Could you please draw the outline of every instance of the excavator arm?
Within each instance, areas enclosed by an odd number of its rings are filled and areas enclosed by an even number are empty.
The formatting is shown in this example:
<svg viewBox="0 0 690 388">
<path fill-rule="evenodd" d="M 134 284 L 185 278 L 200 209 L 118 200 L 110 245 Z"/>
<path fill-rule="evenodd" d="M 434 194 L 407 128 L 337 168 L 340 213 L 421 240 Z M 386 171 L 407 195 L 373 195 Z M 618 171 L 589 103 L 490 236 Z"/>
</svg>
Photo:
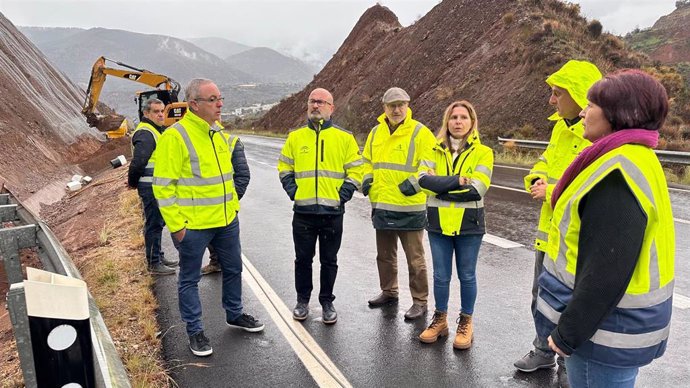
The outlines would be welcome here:
<svg viewBox="0 0 690 388">
<path fill-rule="evenodd" d="M 95 127 L 104 132 L 117 130 L 121 125 L 126 117 L 119 115 L 102 115 L 97 112 L 97 105 L 99 98 L 107 77 L 112 76 L 144 84 L 153 87 L 160 94 L 164 94 L 166 98 L 163 99 L 168 109 L 171 104 L 178 110 L 186 111 L 186 104 L 178 102 L 177 97 L 180 87 L 176 81 L 164 75 L 154 73 L 144 69 L 139 69 L 129 65 L 119 62 L 110 60 L 104 57 L 99 57 L 94 64 L 86 93 L 86 98 L 82 110 L 87 122 L 91 127 Z M 106 60 L 128 69 L 122 69 L 106 67 Z M 143 101 L 139 99 L 140 106 Z M 139 111 L 141 115 L 141 105 Z"/>
</svg>

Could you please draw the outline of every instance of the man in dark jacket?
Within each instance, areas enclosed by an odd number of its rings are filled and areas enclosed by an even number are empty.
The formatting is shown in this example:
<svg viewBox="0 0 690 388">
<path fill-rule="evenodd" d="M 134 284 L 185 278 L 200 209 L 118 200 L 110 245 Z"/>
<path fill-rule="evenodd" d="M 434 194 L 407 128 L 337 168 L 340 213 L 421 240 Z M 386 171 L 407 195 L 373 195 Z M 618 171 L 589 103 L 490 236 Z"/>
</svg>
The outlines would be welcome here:
<svg viewBox="0 0 690 388">
<path fill-rule="evenodd" d="M 145 217 L 144 234 L 148 269 L 152 275 L 170 275 L 175 273 L 173 266 L 177 266 L 177 261 L 167 261 L 161 249 L 161 242 L 162 230 L 165 225 L 152 190 L 152 180 L 155 163 L 155 151 L 158 138 L 164 130 L 164 103 L 156 98 L 147 100 L 144 104 L 143 111 L 144 117 L 137 127 L 132 138 L 132 152 L 133 156 L 128 173 L 128 187 L 137 189 L 138 193 L 141 198 Z"/>
<path fill-rule="evenodd" d="M 250 179 L 250 171 L 244 151 L 244 146 L 238 137 L 233 135 L 228 135 L 228 142 L 231 152 L 231 161 L 233 168 L 233 178 L 238 199 L 241 200 L 247 189 Z M 221 272 L 221 269 L 216 252 L 211 246 L 209 246 L 210 260 L 208 265 L 202 267 L 201 274 L 204 275 L 217 272 Z"/>
</svg>

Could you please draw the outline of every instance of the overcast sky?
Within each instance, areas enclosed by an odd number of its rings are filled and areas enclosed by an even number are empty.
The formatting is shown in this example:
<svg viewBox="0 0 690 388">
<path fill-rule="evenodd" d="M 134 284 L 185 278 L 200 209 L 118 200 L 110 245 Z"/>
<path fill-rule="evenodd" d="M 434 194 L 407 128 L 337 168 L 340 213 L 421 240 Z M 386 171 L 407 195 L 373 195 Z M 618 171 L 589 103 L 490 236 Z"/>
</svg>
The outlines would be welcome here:
<svg viewBox="0 0 690 388">
<path fill-rule="evenodd" d="M 17 26 L 74 27 L 86 28 L 97 27 L 120 29 L 144 33 L 170 35 L 182 38 L 212 36 L 221 37 L 252 46 L 264 46 L 274 48 L 300 58 L 324 63 L 335 52 L 365 10 L 375 4 L 375 0 L 228 0 L 139 0 L 0 0 L 0 11 Z M 660 16 L 670 13 L 675 7 L 675 0 L 579 0 L 584 15 L 589 19 L 599 19 L 607 31 L 617 34 L 624 34 L 638 27 L 643 28 L 651 26 Z M 439 2 L 438 0 L 383 0 L 378 1 L 392 10 L 398 17 L 401 23 L 406 26 L 425 14 Z"/>
</svg>

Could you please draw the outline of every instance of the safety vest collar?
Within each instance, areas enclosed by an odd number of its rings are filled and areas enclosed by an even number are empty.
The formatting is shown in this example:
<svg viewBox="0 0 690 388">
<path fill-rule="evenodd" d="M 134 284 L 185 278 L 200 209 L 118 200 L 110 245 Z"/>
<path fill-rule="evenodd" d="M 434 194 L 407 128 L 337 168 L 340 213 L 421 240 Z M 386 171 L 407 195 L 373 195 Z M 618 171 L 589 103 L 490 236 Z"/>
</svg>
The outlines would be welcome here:
<svg viewBox="0 0 690 388">
<path fill-rule="evenodd" d="M 333 126 L 332 124 L 332 120 L 330 119 L 328 120 L 320 120 L 318 127 L 319 130 L 324 130 Z M 317 123 L 315 123 L 311 120 L 307 120 L 307 127 L 313 130 L 317 130 Z"/>
<path fill-rule="evenodd" d="M 415 127 L 412 123 L 413 122 L 412 115 L 412 110 L 408 107 L 405 118 L 402 123 L 398 126 L 391 136 L 405 136 L 409 134 L 409 132 L 413 131 Z M 379 128 L 382 124 L 388 131 L 390 134 L 390 128 L 388 124 L 386 113 L 382 113 L 377 119 L 379 123 Z"/>
<path fill-rule="evenodd" d="M 214 131 L 219 132 L 223 129 L 217 121 L 211 126 L 207 122 L 190 110 L 188 110 L 183 119 L 185 123 L 189 122 L 189 125 L 185 125 L 185 128 L 189 128 L 189 130 L 195 130 Z"/>
</svg>

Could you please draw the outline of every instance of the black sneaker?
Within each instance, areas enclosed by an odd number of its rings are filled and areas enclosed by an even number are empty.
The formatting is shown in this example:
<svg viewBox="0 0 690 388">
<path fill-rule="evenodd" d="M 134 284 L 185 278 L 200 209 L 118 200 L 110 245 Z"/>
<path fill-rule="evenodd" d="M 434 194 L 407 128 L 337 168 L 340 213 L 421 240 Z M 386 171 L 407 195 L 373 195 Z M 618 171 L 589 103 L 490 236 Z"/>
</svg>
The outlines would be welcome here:
<svg viewBox="0 0 690 388">
<path fill-rule="evenodd" d="M 243 313 L 240 317 L 232 321 L 226 320 L 227 325 L 231 327 L 241 328 L 242 329 L 249 332 L 259 332 L 264 329 L 264 325 L 258 320 L 249 314 Z"/>
<path fill-rule="evenodd" d="M 176 270 L 167 266 L 160 262 L 155 264 L 147 267 L 150 274 L 155 276 L 162 275 L 172 275 L 176 273 Z"/>
<path fill-rule="evenodd" d="M 322 306 L 322 319 L 324 324 L 333 324 L 337 322 L 337 313 L 332 303 L 330 302 L 325 302 Z"/>
<path fill-rule="evenodd" d="M 202 331 L 193 335 L 189 336 L 189 345 L 190 349 L 195 356 L 203 357 L 211 355 L 213 352 L 209 339 L 204 335 L 203 331 Z"/>
</svg>

